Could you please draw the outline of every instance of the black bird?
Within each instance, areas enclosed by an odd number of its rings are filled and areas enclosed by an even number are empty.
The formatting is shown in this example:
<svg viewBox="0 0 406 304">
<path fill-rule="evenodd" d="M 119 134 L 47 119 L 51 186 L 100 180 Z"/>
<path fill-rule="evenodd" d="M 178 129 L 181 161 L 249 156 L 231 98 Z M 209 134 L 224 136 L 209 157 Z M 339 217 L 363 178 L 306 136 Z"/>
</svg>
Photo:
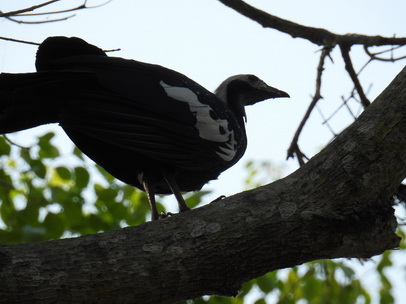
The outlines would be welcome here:
<svg viewBox="0 0 406 304">
<path fill-rule="evenodd" d="M 178 202 L 180 211 L 189 210 L 180 192 L 200 190 L 205 183 L 218 177 L 220 173 L 235 164 L 244 154 L 247 143 L 244 121 L 246 116 L 244 107 L 269 98 L 290 97 L 287 93 L 271 87 L 254 75 L 236 75 L 225 80 L 213 94 L 192 80 L 175 71 L 156 65 L 107 56 L 104 51 L 76 37 L 49 37 L 39 47 L 36 58 L 37 73 L 0 74 L 0 135 L 50 123 L 58 123 L 72 140 L 83 152 L 117 178 L 146 192 L 152 208 L 152 220 L 158 219 L 159 215 L 154 198 L 155 194 L 174 194 Z"/>
</svg>

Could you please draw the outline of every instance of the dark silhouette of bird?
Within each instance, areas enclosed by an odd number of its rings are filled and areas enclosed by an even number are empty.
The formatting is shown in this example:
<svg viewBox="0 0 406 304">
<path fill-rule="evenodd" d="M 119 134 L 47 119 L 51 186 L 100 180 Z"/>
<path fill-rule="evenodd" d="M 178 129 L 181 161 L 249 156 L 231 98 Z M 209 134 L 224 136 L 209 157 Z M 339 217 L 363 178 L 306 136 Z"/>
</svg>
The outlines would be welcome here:
<svg viewBox="0 0 406 304">
<path fill-rule="evenodd" d="M 155 201 L 155 194 L 174 194 L 178 202 L 180 212 L 189 210 L 180 192 L 196 191 L 209 181 L 217 178 L 220 173 L 232 166 L 242 157 L 246 149 L 247 142 L 244 124 L 246 116 L 244 107 L 269 98 L 290 97 L 287 93 L 271 87 L 254 75 L 236 75 L 225 80 L 213 94 L 186 76 L 164 67 L 116 57 L 109 57 L 101 49 L 75 37 L 49 37 L 38 48 L 36 59 L 37 73 L 0 74 L 0 135 L 50 123 L 58 123 L 80 150 L 118 179 L 145 191 L 151 204 L 153 221 L 160 217 Z"/>
</svg>

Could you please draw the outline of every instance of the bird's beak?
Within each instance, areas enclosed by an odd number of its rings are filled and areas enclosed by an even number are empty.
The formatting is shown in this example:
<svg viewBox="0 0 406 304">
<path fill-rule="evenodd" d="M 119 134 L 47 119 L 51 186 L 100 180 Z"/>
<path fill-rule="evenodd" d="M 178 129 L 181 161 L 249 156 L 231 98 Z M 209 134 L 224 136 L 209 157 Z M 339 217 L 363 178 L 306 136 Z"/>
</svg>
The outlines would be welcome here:
<svg viewBox="0 0 406 304">
<path fill-rule="evenodd" d="M 289 94 L 283 91 L 277 89 L 273 87 L 267 86 L 268 87 L 264 88 L 264 95 L 266 95 L 266 99 L 275 98 L 280 98 L 285 97 L 289 98 L 290 96 Z"/>
<path fill-rule="evenodd" d="M 262 84 L 264 85 L 259 88 L 255 88 L 255 92 L 251 92 L 250 95 L 245 98 L 245 105 L 252 105 L 258 102 L 263 101 L 269 99 L 279 98 L 286 97 L 290 97 L 289 94 L 283 91 L 277 89 L 273 87 L 269 86 L 264 83 Z"/>
</svg>

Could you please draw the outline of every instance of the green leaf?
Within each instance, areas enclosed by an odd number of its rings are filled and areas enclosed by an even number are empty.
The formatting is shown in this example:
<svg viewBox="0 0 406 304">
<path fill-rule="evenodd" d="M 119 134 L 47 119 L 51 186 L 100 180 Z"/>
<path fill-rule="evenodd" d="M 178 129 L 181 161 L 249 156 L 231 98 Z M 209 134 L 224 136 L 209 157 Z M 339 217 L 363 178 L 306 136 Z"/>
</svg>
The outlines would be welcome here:
<svg viewBox="0 0 406 304">
<path fill-rule="evenodd" d="M 0 156 L 3 155 L 9 155 L 11 151 L 11 147 L 7 141 L 5 140 L 4 136 L 0 136 Z"/>
<path fill-rule="evenodd" d="M 60 238 L 63 233 L 65 229 L 65 227 L 63 219 L 62 219 L 60 214 L 57 214 L 49 212 L 46 216 L 43 223 L 46 229 L 46 233 L 47 239 L 56 239 Z"/>
<path fill-rule="evenodd" d="M 59 151 L 55 146 L 50 143 L 51 139 L 56 135 L 52 132 L 50 132 L 40 137 L 38 143 L 39 148 L 38 155 L 42 158 L 55 158 L 59 156 Z"/>
<path fill-rule="evenodd" d="M 39 212 L 39 208 L 36 204 L 32 204 L 29 202 L 28 201 L 26 208 L 20 211 L 19 213 L 20 219 L 24 221 L 24 223 L 26 223 L 32 226 L 38 226 Z"/>
<path fill-rule="evenodd" d="M 355 275 L 355 274 L 354 270 L 349 267 L 348 267 L 343 264 L 342 266 L 341 264 L 341 269 L 342 269 L 345 275 L 348 279 L 353 279 Z"/>
<path fill-rule="evenodd" d="M 95 233 L 101 231 L 106 231 L 111 230 L 110 225 L 103 221 L 103 220 L 100 215 L 101 214 L 90 214 L 88 217 L 89 228 L 90 228 L 93 230 L 88 232 L 91 233 Z"/>
<path fill-rule="evenodd" d="M 9 226 L 12 226 L 14 222 L 13 215 L 15 212 L 14 204 L 6 201 L 3 201 L 0 206 L 0 215 L 5 224 Z"/>
<path fill-rule="evenodd" d="M 29 208 L 34 207 L 36 208 L 45 207 L 48 205 L 52 204 L 44 195 L 44 190 L 46 190 L 42 187 L 30 187 L 30 191 L 28 195 L 29 201 L 29 206 L 26 207 Z"/>
<path fill-rule="evenodd" d="M 378 270 L 379 274 L 384 275 L 383 272 L 383 270 L 387 267 L 392 266 L 392 262 L 390 258 L 390 253 L 391 252 L 387 251 L 382 254 L 381 259 L 377 266 L 377 272 Z"/>
<path fill-rule="evenodd" d="M 45 178 L 47 170 L 46 169 L 45 165 L 39 160 L 32 160 L 30 163 L 31 169 L 37 176 L 43 179 Z"/>
<path fill-rule="evenodd" d="M 312 300 L 319 298 L 322 293 L 323 288 L 325 288 L 325 282 L 322 281 L 315 278 L 314 273 L 312 276 L 308 276 L 307 279 L 303 279 L 303 294 L 304 298 L 308 300 L 309 304 L 310 303 L 314 302 Z"/>
<path fill-rule="evenodd" d="M 202 197 L 210 193 L 210 191 L 199 191 L 197 192 L 193 192 L 193 194 L 186 198 L 185 201 L 187 205 L 191 208 L 193 208 L 195 207 L 202 202 Z"/>
<path fill-rule="evenodd" d="M 32 162 L 32 158 L 30 154 L 30 149 L 20 149 L 20 155 L 22 159 L 26 161 L 26 162 L 30 164 Z"/>
<path fill-rule="evenodd" d="M 268 274 L 256 279 L 256 282 L 258 286 L 263 292 L 267 293 L 271 291 L 275 288 L 276 288 L 276 277 L 274 273 L 270 273 Z"/>
<path fill-rule="evenodd" d="M 86 219 L 84 216 L 82 208 L 82 204 L 71 201 L 70 201 L 63 204 L 63 216 L 64 214 L 66 224 L 72 229 L 77 230 L 79 229 L 86 224 Z"/>
<path fill-rule="evenodd" d="M 81 189 L 85 188 L 88 185 L 90 178 L 89 172 L 84 168 L 82 167 L 76 167 L 74 168 L 75 178 L 75 182 L 77 187 Z"/>
<path fill-rule="evenodd" d="M 391 294 L 390 291 L 386 290 L 381 290 L 380 293 L 380 303 L 383 304 L 393 304 L 394 302 L 394 298 Z"/>
<path fill-rule="evenodd" d="M 70 180 L 71 178 L 71 173 L 69 169 L 65 167 L 60 167 L 62 166 L 55 168 L 56 171 L 61 178 L 65 180 Z"/>
<path fill-rule="evenodd" d="M 98 184 L 95 184 L 94 188 L 97 195 L 99 199 L 105 202 L 110 202 L 114 200 L 117 196 L 118 195 L 118 191 L 117 189 L 109 188 L 105 188 L 102 186 Z"/>
<path fill-rule="evenodd" d="M 127 215 L 127 208 L 120 202 L 116 202 L 108 206 L 108 208 L 110 212 L 116 221 L 120 221 L 124 219 Z"/>
<path fill-rule="evenodd" d="M 79 159 L 84 160 L 84 158 L 83 154 L 80 149 L 75 146 L 74 145 L 73 154 L 79 158 Z"/>
<path fill-rule="evenodd" d="M 69 202 L 70 202 L 71 197 L 70 193 L 69 193 L 58 187 L 54 186 L 50 186 L 49 188 L 51 191 L 51 198 L 54 203 L 58 203 L 63 204 Z"/>
<path fill-rule="evenodd" d="M 24 225 L 22 228 L 22 236 L 25 242 L 35 242 L 42 241 L 46 231 L 44 227 L 34 227 L 30 225 Z"/>
</svg>

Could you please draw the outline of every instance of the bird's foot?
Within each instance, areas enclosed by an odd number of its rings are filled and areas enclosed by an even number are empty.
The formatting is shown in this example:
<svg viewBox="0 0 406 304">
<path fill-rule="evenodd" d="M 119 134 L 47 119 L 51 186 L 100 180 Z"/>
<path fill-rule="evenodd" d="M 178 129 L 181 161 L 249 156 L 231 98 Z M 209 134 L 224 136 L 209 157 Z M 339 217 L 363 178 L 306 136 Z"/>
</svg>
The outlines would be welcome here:
<svg viewBox="0 0 406 304">
<path fill-rule="evenodd" d="M 170 212 L 166 212 L 165 214 L 165 212 L 161 212 L 159 215 L 158 219 L 164 219 L 174 215 L 174 214 Z"/>
</svg>

